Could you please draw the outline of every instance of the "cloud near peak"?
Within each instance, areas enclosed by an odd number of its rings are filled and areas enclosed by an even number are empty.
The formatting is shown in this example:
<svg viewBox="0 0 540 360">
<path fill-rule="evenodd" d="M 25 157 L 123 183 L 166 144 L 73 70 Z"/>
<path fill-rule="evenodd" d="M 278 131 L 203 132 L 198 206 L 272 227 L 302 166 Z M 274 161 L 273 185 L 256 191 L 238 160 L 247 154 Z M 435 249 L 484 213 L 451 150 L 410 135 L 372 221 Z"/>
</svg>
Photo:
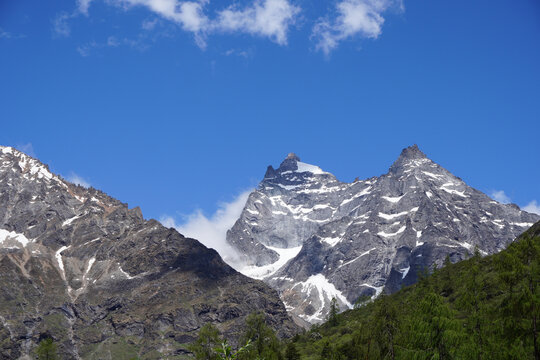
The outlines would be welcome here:
<svg viewBox="0 0 540 360">
<path fill-rule="evenodd" d="M 196 210 L 191 214 L 183 217 L 183 223 L 178 223 L 174 217 L 165 215 L 160 218 L 160 222 L 167 227 L 173 227 L 185 236 L 196 239 L 208 247 L 216 250 L 226 262 L 232 265 L 238 262 L 239 257 L 237 253 L 226 241 L 226 233 L 234 224 L 240 216 L 251 191 L 251 189 L 241 193 L 234 199 L 230 202 L 226 202 L 218 204 L 218 209 L 214 214 L 208 217 L 200 210 Z"/>
</svg>

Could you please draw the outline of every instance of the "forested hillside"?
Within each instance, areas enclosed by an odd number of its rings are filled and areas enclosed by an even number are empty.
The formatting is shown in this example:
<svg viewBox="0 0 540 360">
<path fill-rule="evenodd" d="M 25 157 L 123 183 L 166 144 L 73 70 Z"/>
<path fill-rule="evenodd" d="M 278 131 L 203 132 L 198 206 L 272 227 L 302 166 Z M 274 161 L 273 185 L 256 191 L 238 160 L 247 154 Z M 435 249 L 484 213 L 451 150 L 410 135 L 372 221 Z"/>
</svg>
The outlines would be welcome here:
<svg viewBox="0 0 540 360">
<path fill-rule="evenodd" d="M 536 223 L 505 250 L 495 255 L 482 257 L 478 253 L 468 260 L 453 264 L 447 259 L 445 266 L 422 278 L 417 284 L 404 289 L 390 296 L 381 296 L 376 301 L 357 305 L 356 309 L 338 315 L 333 313 L 325 324 L 313 328 L 308 333 L 295 337 L 293 344 L 304 359 L 539 359 L 538 324 L 540 301 L 540 273 L 539 269 L 540 247 L 540 223 Z"/>
</svg>

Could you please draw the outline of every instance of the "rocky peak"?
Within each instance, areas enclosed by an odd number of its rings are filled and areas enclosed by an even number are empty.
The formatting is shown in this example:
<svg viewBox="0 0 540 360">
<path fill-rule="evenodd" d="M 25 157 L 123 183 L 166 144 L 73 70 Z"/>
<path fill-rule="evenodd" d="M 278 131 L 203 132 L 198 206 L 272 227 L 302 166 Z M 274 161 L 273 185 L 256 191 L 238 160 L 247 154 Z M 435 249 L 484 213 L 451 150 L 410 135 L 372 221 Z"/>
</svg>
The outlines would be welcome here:
<svg viewBox="0 0 540 360">
<path fill-rule="evenodd" d="M 417 145 L 418 144 L 413 145 L 403 149 L 400 155 L 400 157 L 406 158 L 409 159 L 417 159 L 426 158 L 426 155 L 421 151 Z"/>
<path fill-rule="evenodd" d="M 492 254 L 502 249 L 526 228 L 539 219 L 537 215 L 529 214 L 509 205 L 500 204 L 471 187 L 429 158 L 415 145 L 403 150 L 388 174 L 345 184 L 317 167 L 295 160 L 293 156 L 285 160 L 272 177 L 266 177 L 257 190 L 251 194 L 241 216 L 227 235 L 227 241 L 244 255 L 247 266 L 241 269 L 245 274 L 262 279 L 279 291 L 288 309 L 302 321 L 317 322 L 324 320 L 331 299 L 335 297 L 342 308 L 350 307 L 361 296 L 376 297 L 384 291 L 390 293 L 415 282 L 423 269 L 441 265 L 448 255 L 453 262 L 469 257 L 476 246 L 482 254 Z M 283 170 L 290 164 L 295 164 L 294 170 Z"/>
<path fill-rule="evenodd" d="M 42 336 L 51 336 L 57 343 L 61 358 L 69 360 L 107 357 L 109 353 L 140 354 L 142 358 L 172 358 L 187 351 L 185 344 L 193 341 L 199 328 L 205 323 L 212 322 L 232 340 L 237 339 L 246 315 L 261 309 L 274 328 L 285 329 L 281 336 L 289 336 L 297 329 L 288 318 L 276 292 L 265 285 L 241 275 L 224 263 L 217 253 L 193 239 L 186 238 L 173 229 L 167 229 L 155 220 L 145 221 L 138 206 L 130 210 L 127 205 L 93 188 L 84 188 L 70 183 L 53 173 L 41 162 L 10 147 L 0 147 L 0 281 L 0 359 L 27 359 Z M 130 344 L 123 342 L 125 338 L 135 339 Z"/>
<path fill-rule="evenodd" d="M 403 149 L 401 153 L 397 159 L 390 168 L 390 173 L 399 173 L 404 171 L 411 167 L 419 167 L 426 164 L 434 164 L 419 148 L 416 144 Z"/>
<path fill-rule="evenodd" d="M 281 163 L 279 169 L 278 167 L 278 172 L 282 173 L 286 171 L 296 171 L 298 168 L 298 162 L 300 162 L 300 158 L 297 155 L 293 153 L 289 153 L 283 162 Z"/>
</svg>

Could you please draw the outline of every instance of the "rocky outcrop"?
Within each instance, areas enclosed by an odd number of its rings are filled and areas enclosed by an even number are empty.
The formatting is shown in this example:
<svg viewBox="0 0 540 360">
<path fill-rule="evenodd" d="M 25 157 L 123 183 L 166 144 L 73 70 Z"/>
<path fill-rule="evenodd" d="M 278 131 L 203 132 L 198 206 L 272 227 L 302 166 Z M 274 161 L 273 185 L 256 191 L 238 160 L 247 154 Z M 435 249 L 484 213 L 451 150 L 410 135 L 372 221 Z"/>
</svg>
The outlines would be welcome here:
<svg viewBox="0 0 540 360">
<path fill-rule="evenodd" d="M 404 285 L 414 283 L 423 269 L 441 266 L 447 255 L 454 262 L 467 258 L 477 249 L 483 254 L 491 254 L 502 250 L 522 232 L 538 220 L 540 216 L 522 211 L 514 204 L 500 204 L 481 192 L 468 186 L 460 179 L 429 159 L 415 145 L 404 150 L 385 175 L 364 180 L 356 180 L 352 183 L 342 183 L 332 175 L 315 166 L 303 163 L 296 155 L 290 153 L 277 170 L 269 167 L 259 187 L 251 193 L 242 214 L 227 235 L 228 242 L 243 253 L 241 271 L 250 276 L 262 279 L 279 291 L 282 299 L 290 312 L 301 320 L 313 323 L 324 320 L 331 298 L 336 297 L 342 308 L 350 307 L 359 299 L 377 296 L 383 291 L 394 292 Z"/>
<path fill-rule="evenodd" d="M 139 208 L 130 209 L 124 204 L 93 188 L 88 189 L 72 184 L 53 174 L 40 162 L 12 148 L 0 146 L 0 358 L 16 359 L 30 354 L 41 338 L 52 336 L 59 345 L 63 359 L 171 358 L 186 352 L 186 345 L 193 340 L 203 323 L 212 322 L 231 339 L 237 338 L 245 317 L 253 311 L 263 311 L 268 322 L 284 336 L 292 335 L 296 330 L 276 292 L 262 282 L 248 278 L 228 266 L 214 250 L 206 248 L 196 240 L 186 238 L 173 229 L 166 228 L 154 220 L 145 220 Z"/>
</svg>

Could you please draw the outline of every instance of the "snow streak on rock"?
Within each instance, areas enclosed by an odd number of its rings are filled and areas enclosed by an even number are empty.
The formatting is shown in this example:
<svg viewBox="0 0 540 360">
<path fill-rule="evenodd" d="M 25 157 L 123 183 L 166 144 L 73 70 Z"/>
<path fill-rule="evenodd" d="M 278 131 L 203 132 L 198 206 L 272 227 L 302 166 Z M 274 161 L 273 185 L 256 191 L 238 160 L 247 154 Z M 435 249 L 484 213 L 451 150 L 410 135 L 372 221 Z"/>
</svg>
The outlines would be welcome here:
<svg viewBox="0 0 540 360">
<path fill-rule="evenodd" d="M 278 290 L 289 311 L 300 319 L 310 322 L 319 322 L 325 318 L 331 298 L 335 297 L 343 309 L 350 306 L 361 296 L 378 296 L 382 291 L 393 292 L 403 285 L 415 282 L 420 271 L 426 267 L 441 266 L 447 254 L 455 262 L 469 257 L 476 247 L 483 255 L 498 252 L 540 217 L 520 210 L 514 205 L 501 204 L 467 185 L 460 179 L 429 159 L 415 145 L 404 150 L 385 175 L 345 184 L 318 167 L 304 163 L 294 154 L 289 154 L 277 170 L 270 166 L 258 188 L 251 193 L 239 219 L 227 234 L 227 241 L 243 254 L 244 273 L 264 280 Z"/>
</svg>

